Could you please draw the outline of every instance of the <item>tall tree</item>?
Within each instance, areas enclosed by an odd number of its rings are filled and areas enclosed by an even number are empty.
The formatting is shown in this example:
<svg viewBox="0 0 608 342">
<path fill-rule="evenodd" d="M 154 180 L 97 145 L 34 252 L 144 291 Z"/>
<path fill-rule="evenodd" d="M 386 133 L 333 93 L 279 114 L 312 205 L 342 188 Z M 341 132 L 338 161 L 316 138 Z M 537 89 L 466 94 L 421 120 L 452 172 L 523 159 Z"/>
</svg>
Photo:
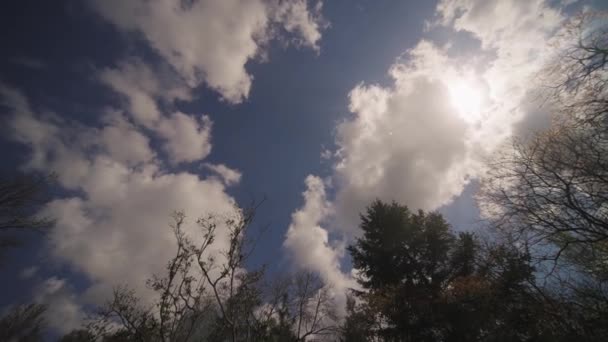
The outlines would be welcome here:
<svg viewBox="0 0 608 342">
<path fill-rule="evenodd" d="M 357 293 L 375 313 L 383 323 L 374 333 L 388 341 L 426 341 L 437 340 L 438 334 L 435 323 L 438 319 L 437 302 L 451 275 L 449 255 L 455 238 L 449 231 L 449 226 L 439 214 L 422 212 L 412 213 L 409 209 L 394 202 L 389 204 L 375 200 L 361 218 L 361 228 L 364 234 L 348 249 L 352 257 L 354 267 L 360 271 L 359 284 L 366 290 Z"/>
<path fill-rule="evenodd" d="M 489 243 L 483 245 L 470 233 L 453 234 L 445 220 L 438 213 L 411 212 L 407 207 L 394 203 L 375 201 L 361 218 L 362 236 L 349 248 L 353 261 L 353 266 L 360 271 L 359 282 L 363 290 L 355 292 L 357 303 L 354 299 L 350 300 L 343 335 L 343 341 L 525 341 L 533 339 L 540 340 L 553 336 L 550 327 L 545 319 L 544 304 L 538 300 L 534 288 L 534 271 L 527 252 L 509 244 Z"/>
</svg>

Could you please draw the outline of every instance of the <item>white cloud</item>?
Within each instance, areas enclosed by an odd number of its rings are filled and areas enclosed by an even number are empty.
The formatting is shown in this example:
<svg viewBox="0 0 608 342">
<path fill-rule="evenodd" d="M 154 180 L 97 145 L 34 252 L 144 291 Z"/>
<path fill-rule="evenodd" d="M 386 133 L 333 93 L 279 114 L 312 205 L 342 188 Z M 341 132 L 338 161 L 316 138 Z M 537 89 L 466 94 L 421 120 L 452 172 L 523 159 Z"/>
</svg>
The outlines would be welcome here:
<svg viewBox="0 0 608 342">
<path fill-rule="evenodd" d="M 50 237 L 54 256 L 70 264 L 90 277 L 93 282 L 89 294 L 95 302 L 101 300 L 112 286 L 125 283 L 143 289 L 144 281 L 153 274 L 161 274 L 167 261 L 172 255 L 175 245 L 171 230 L 167 228 L 172 210 L 183 210 L 190 215 L 190 223 L 197 216 L 212 213 L 226 214 L 232 211 L 234 201 L 225 192 L 223 184 L 212 179 L 206 180 L 190 173 L 166 174 L 148 174 L 144 172 L 127 172 L 119 165 L 107 160 L 98 160 L 93 167 L 95 173 L 85 186 L 88 199 L 80 198 L 57 199 L 48 205 L 47 214 L 57 218 L 57 224 Z M 225 241 L 220 228 L 217 244 L 225 248 Z M 185 230 L 196 237 L 195 228 L 191 224 Z"/>
<path fill-rule="evenodd" d="M 53 200 L 45 208 L 44 213 L 56 219 L 56 226 L 49 233 L 49 249 L 52 256 L 86 275 L 91 282 L 84 298 L 61 297 L 56 300 L 58 313 L 53 312 L 58 321 L 72 322 L 67 316 L 74 314 L 75 320 L 78 303 L 101 303 L 106 299 L 112 287 L 125 283 L 135 287 L 149 300 L 149 290 L 145 286 L 145 280 L 152 275 L 162 273 L 167 260 L 171 257 L 175 247 L 172 231 L 168 227 L 172 210 L 183 210 L 190 216 L 184 229 L 196 239 L 199 234 L 193 222 L 198 216 L 212 213 L 221 215 L 234 213 L 235 200 L 227 194 L 224 183 L 215 177 L 203 178 L 188 172 L 168 172 L 150 150 L 145 135 L 118 113 L 109 113 L 101 122 L 101 128 L 84 126 L 52 116 L 41 116 L 33 111 L 24 96 L 12 89 L 3 86 L 1 90 L 3 103 L 13 110 L 8 122 L 14 139 L 29 146 L 32 152 L 27 168 L 44 172 L 57 172 L 59 186 L 75 191 L 65 197 Z M 216 249 L 225 248 L 228 242 L 225 226 L 220 224 L 217 231 Z M 196 134 L 182 130 L 178 123 L 174 133 L 196 142 Z M 119 142 L 111 141 L 114 134 L 121 134 L 120 142 L 131 144 L 120 149 Z M 181 154 L 180 159 L 189 157 Z"/>
<path fill-rule="evenodd" d="M 320 159 L 323 161 L 327 160 L 331 160 L 333 156 L 333 152 L 329 149 L 325 148 L 323 148 L 320 154 Z"/>
<path fill-rule="evenodd" d="M 238 170 L 231 169 L 223 164 L 214 164 L 206 163 L 204 166 L 217 174 L 222 178 L 223 182 L 227 185 L 232 185 L 237 184 L 240 182 L 242 175 Z"/>
<path fill-rule="evenodd" d="M 321 36 L 320 13 L 316 10 L 312 12 L 308 9 L 307 1 L 224 0 L 220 1 L 210 0 L 191 1 L 167 0 L 152 1 L 138 0 L 129 1 L 115 0 L 91 0 L 93 7 L 106 19 L 122 31 L 138 33 L 154 49 L 186 80 L 191 88 L 203 83 L 220 93 L 223 98 L 232 103 L 239 103 L 248 96 L 253 77 L 245 70 L 246 63 L 262 53 L 264 43 L 274 38 L 273 25 L 281 25 L 288 31 L 296 34 L 301 44 L 318 50 L 318 42 Z"/>
<path fill-rule="evenodd" d="M 91 136 L 91 129 L 78 130 L 63 120 L 54 116 L 45 116 L 35 117 L 28 104 L 21 106 L 19 101 L 8 101 L 7 106 L 13 109 L 13 115 L 8 122 L 14 139 L 18 142 L 31 146 L 31 154 L 24 167 L 30 169 L 40 170 L 44 172 L 56 172 L 63 186 L 72 189 L 78 186 L 87 173 L 90 163 L 82 156 L 82 152 L 92 141 L 84 138 Z M 7 100 L 11 100 L 6 96 L 7 92 L 0 90 L 0 94 Z M 18 99 L 24 99 L 20 94 Z M 73 132 L 80 132 L 77 136 Z M 60 129 L 63 125 L 64 129 Z"/>
<path fill-rule="evenodd" d="M 80 327 L 84 317 L 83 311 L 75 295 L 69 287 L 65 280 L 56 277 L 52 277 L 47 279 L 39 285 L 35 292 L 35 301 L 46 305 L 46 310 L 44 314 L 45 322 L 56 331 L 60 333 L 66 333 Z"/>
<path fill-rule="evenodd" d="M 184 84 L 180 77 L 170 70 L 166 68 L 158 67 L 154 70 L 148 65 L 141 60 L 136 58 L 131 58 L 120 62 L 115 68 L 105 68 L 101 70 L 98 75 L 99 80 L 116 92 L 125 96 L 128 100 L 129 111 L 133 116 L 137 123 L 149 128 L 160 118 L 161 114 L 155 99 L 159 99 L 168 102 L 175 100 L 189 100 L 192 98 L 190 89 Z"/>
<path fill-rule="evenodd" d="M 320 49 L 319 44 L 322 29 L 327 25 L 323 20 L 321 14 L 322 2 L 318 1 L 312 12 L 308 7 L 308 0 L 292 0 L 290 1 L 280 1 L 272 7 L 272 15 L 277 22 L 282 23 L 285 30 L 292 33 L 296 32 L 299 34 L 294 37 L 296 45 L 308 46 L 318 52 Z"/>
<path fill-rule="evenodd" d="M 511 1 L 445 0 L 438 3 L 436 24 L 448 26 L 456 31 L 466 31 L 481 41 L 481 50 L 469 52 L 466 57 L 450 55 L 449 46 L 458 42 L 450 42 L 444 49 L 429 41 L 421 41 L 389 69 L 394 84 L 386 86 L 359 84 L 349 95 L 351 112 L 355 115 L 338 125 L 336 139 L 338 148 L 334 176 L 338 188 L 335 202 L 338 218 L 347 231 L 356 232 L 356 215 L 376 197 L 387 200 L 396 200 L 414 208 L 433 210 L 448 203 L 461 193 L 468 180 L 482 175 L 482 159 L 490 154 L 512 134 L 516 124 L 526 117 L 526 122 L 536 122 L 528 116 L 540 112 L 529 93 L 537 90 L 539 85 L 534 79 L 551 52 L 550 41 L 564 18 L 561 12 L 541 0 L 525 1 Z M 483 55 L 483 59 L 468 56 Z"/>
<path fill-rule="evenodd" d="M 461 192 L 469 177 L 475 174 L 473 155 L 474 141 L 469 135 L 478 122 L 468 122 L 458 115 L 453 104 L 449 99 L 449 84 L 463 77 L 464 71 L 450 64 L 445 52 L 435 47 L 431 43 L 423 41 L 409 52 L 410 61 L 396 63 L 390 70 L 395 84 L 390 87 L 360 84 L 349 93 L 351 111 L 354 115 L 338 125 L 336 137 L 337 150 L 334 176 L 338 190 L 335 201 L 340 227 L 352 233 L 357 231 L 358 215 L 373 199 L 396 200 L 413 208 L 434 209 L 446 203 Z"/>
<path fill-rule="evenodd" d="M 127 62 L 120 63 L 116 69 L 108 68 L 101 71 L 99 75 L 100 81 L 122 96 L 127 102 L 125 107 L 136 123 L 154 132 L 164 140 L 164 148 L 169 160 L 175 164 L 182 162 L 191 162 L 205 158 L 211 152 L 211 121 L 209 117 L 204 115 L 197 118 L 175 110 L 170 110 L 174 105 L 174 101 L 179 99 L 184 100 L 190 99 L 189 90 L 181 85 L 180 81 L 171 71 L 163 70 L 153 70 L 140 60 L 133 59 Z M 160 103 L 165 110 L 160 111 Z M 131 139 L 137 139 L 132 134 Z"/>
<path fill-rule="evenodd" d="M 149 147 L 149 139 L 135 128 L 120 112 L 114 111 L 109 111 L 103 120 L 108 124 L 99 131 L 99 138 L 106 149 L 108 154 L 113 156 L 116 160 L 127 165 L 136 165 L 143 162 L 147 162 L 154 158 L 155 154 Z"/>
<path fill-rule="evenodd" d="M 330 246 L 328 231 L 320 225 L 333 213 L 333 208 L 326 198 L 325 187 L 322 180 L 318 177 L 310 175 L 305 180 L 307 189 L 303 193 L 304 205 L 292 214 L 292 220 L 285 237 L 284 246 L 293 258 L 297 266 L 309 271 L 318 272 L 324 281 L 333 287 L 334 292 L 339 303 L 338 308 L 344 309 L 346 289 L 357 287 L 354 280 L 342 272 L 340 266 L 340 259 L 344 252 L 344 245 Z"/>
<path fill-rule="evenodd" d="M 442 24 L 450 26 L 456 30 L 462 30 L 470 32 L 480 39 L 484 48 L 505 48 L 513 50 L 531 49 L 540 50 L 543 46 L 534 46 L 548 34 L 552 33 L 563 19 L 559 9 L 553 8 L 544 0 L 519 1 L 515 0 L 490 0 L 486 1 L 474 0 L 442 0 L 437 7 L 437 14 Z M 521 39 L 525 37 L 529 39 Z"/>
<path fill-rule="evenodd" d="M 551 40 L 566 18 L 560 9 L 552 7 L 544 0 L 517 1 L 513 0 L 506 1 L 496 0 L 485 1 L 471 0 L 443 0 L 438 4 L 437 11 L 440 23 L 459 31 L 469 32 L 481 42 L 483 51 L 495 53 L 495 56 L 480 74 L 490 86 L 489 95 L 497 105 L 499 110 L 505 112 L 509 111 L 516 112 L 520 101 L 522 101 L 528 92 L 538 85 L 533 78 L 545 62 L 547 57 L 552 53 Z M 521 119 L 526 113 L 512 113 L 514 121 Z M 506 114 L 500 113 L 503 118 Z"/>
<path fill-rule="evenodd" d="M 211 128 L 212 124 L 209 117 L 203 115 L 199 120 L 180 112 L 174 112 L 170 117 L 160 121 L 157 130 L 160 135 L 164 137 L 167 141 L 165 148 L 170 159 L 175 163 L 184 161 L 189 162 L 199 160 L 206 157 L 211 152 Z"/>
</svg>

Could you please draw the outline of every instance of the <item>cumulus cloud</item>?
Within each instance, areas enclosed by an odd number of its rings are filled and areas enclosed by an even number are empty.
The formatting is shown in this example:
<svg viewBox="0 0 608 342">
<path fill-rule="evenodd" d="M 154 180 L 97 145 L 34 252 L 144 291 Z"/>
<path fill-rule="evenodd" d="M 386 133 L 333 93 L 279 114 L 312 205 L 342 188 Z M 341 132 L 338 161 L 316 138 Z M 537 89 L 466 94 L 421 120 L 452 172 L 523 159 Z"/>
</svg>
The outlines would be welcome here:
<svg viewBox="0 0 608 342">
<path fill-rule="evenodd" d="M 202 115 L 197 118 L 173 109 L 175 100 L 186 100 L 191 98 L 189 89 L 170 71 L 164 70 L 152 70 L 150 66 L 137 59 L 132 59 L 121 63 L 115 68 L 106 68 L 99 73 L 99 80 L 117 93 L 125 100 L 127 111 L 136 123 L 154 132 L 165 141 L 164 148 L 170 161 L 174 163 L 197 161 L 204 158 L 211 152 L 211 121 L 208 116 Z"/>
<path fill-rule="evenodd" d="M 293 39 L 296 45 L 305 46 L 309 47 L 318 52 L 320 49 L 319 42 L 321 38 L 321 32 L 324 27 L 328 25 L 322 18 L 321 12 L 322 6 L 322 2 L 318 1 L 313 9 L 309 9 L 307 0 L 292 0 L 290 1 L 280 1 L 271 8 L 272 12 L 272 16 L 277 22 L 281 23 L 286 31 L 292 33 L 297 33 Z"/>
<path fill-rule="evenodd" d="M 57 218 L 57 225 L 51 236 L 51 245 L 54 256 L 74 266 L 77 270 L 86 274 L 94 282 L 88 294 L 94 302 L 101 301 L 113 285 L 127 283 L 142 289 L 145 280 L 153 274 L 160 274 L 172 254 L 175 244 L 171 231 L 168 226 L 172 209 L 183 210 L 193 218 L 208 213 L 228 214 L 233 210 L 234 200 L 225 193 L 224 185 L 218 181 L 201 179 L 197 176 L 189 173 L 167 174 L 148 174 L 144 171 L 127 173 L 124 169 L 108 160 L 98 160 L 93 167 L 97 169 L 85 189 L 89 199 L 79 198 L 56 199 L 47 206 L 46 213 Z M 227 242 L 219 229 L 217 246 L 226 247 Z M 196 237 L 196 228 L 190 225 L 185 230 Z"/>
<path fill-rule="evenodd" d="M 204 115 L 197 119 L 180 112 L 175 112 L 169 117 L 160 121 L 157 132 L 167 140 L 165 148 L 170 159 L 176 163 L 183 161 L 189 162 L 202 159 L 210 153 L 211 149 L 211 121 L 209 117 Z"/>
<path fill-rule="evenodd" d="M 216 1 L 212 0 L 186 1 L 175 0 L 153 1 L 91 0 L 94 9 L 120 30 L 138 34 L 186 80 L 190 87 L 194 87 L 204 82 L 211 88 L 215 90 L 226 100 L 233 103 L 239 103 L 248 96 L 253 78 L 245 69 L 246 63 L 262 53 L 265 43 L 274 38 L 275 33 L 274 26 L 284 27 L 287 32 L 292 33 L 300 44 L 317 50 L 322 28 L 319 6 L 311 11 L 308 7 L 308 2 L 304 0 L 285 1 L 243 0 L 230 0 Z"/>
<path fill-rule="evenodd" d="M 107 124 L 99 131 L 99 137 L 101 144 L 106 150 L 108 154 L 113 156 L 117 161 L 127 165 L 135 165 L 147 162 L 151 160 L 155 157 L 155 153 L 149 148 L 149 139 L 143 134 L 137 130 L 135 126 L 128 121 L 120 111 L 110 111 L 102 118 Z"/>
<path fill-rule="evenodd" d="M 551 50 L 548 44 L 564 18 L 560 10 L 552 7 L 542 0 L 518 1 L 443 0 L 438 4 L 435 25 L 444 25 L 456 31 L 466 31 L 481 42 L 481 49 L 470 54 L 487 56 L 482 61 L 450 54 L 449 46 L 441 47 L 431 41 L 422 40 L 391 66 L 389 73 L 394 81 L 390 86 L 360 84 L 349 93 L 350 110 L 354 115 L 337 126 L 334 176 L 338 188 L 335 203 L 340 227 L 351 232 L 358 213 L 374 198 L 399 201 L 412 207 L 433 210 L 447 204 L 461 192 L 469 180 L 483 173 L 481 159 L 492 152 L 513 134 L 514 127 L 526 117 L 525 123 L 539 121 L 529 117 L 539 112 L 530 93 L 538 89 L 534 79 Z"/>
<path fill-rule="evenodd" d="M 242 174 L 237 170 L 232 169 L 223 164 L 214 164 L 206 163 L 204 166 L 218 175 L 222 178 L 223 182 L 227 185 L 233 185 L 239 183 L 242 176 Z"/>
<path fill-rule="evenodd" d="M 461 193 L 468 182 L 483 175 L 483 160 L 515 133 L 543 124 L 546 110 L 539 110 L 533 93 L 539 86 L 535 79 L 551 52 L 550 42 L 565 19 L 563 12 L 542 0 L 523 1 L 443 0 L 437 6 L 436 17 L 428 29 L 441 25 L 456 31 L 464 31 L 481 42 L 479 50 L 460 54 L 452 53 L 450 47 L 459 43 L 453 40 L 442 46 L 430 40 L 423 40 L 395 61 L 389 69 L 391 80 L 388 85 L 360 83 L 349 92 L 349 108 L 352 114 L 337 125 L 335 139 L 336 151 L 323 153 L 331 158 L 333 169 L 330 179 L 335 189 L 334 197 L 327 200 L 321 181 L 316 178 L 307 178 L 308 190 L 304 193 L 305 206 L 294 214 L 285 241 L 297 264 L 328 274 L 340 263 L 340 254 L 331 248 L 330 232 L 347 239 L 359 235 L 358 215 L 374 199 L 395 200 L 416 209 L 435 210 L 449 203 Z M 326 221 L 326 230 L 318 224 Z"/>
<path fill-rule="evenodd" d="M 297 266 L 309 271 L 318 272 L 324 281 L 332 286 L 338 300 L 341 304 L 345 304 L 345 295 L 347 288 L 357 287 L 352 278 L 341 271 L 340 260 L 344 252 L 344 245 L 330 245 L 329 232 L 320 225 L 334 212 L 331 204 L 327 201 L 324 182 L 318 177 L 310 175 L 305 179 L 306 189 L 303 193 L 304 205 L 292 214 L 292 220 L 285 237 L 284 246 L 293 257 Z"/>
<path fill-rule="evenodd" d="M 128 107 L 136 122 L 148 128 L 153 127 L 156 122 L 160 119 L 161 115 L 156 99 L 162 99 L 166 101 L 170 101 L 178 99 L 186 100 L 191 98 L 190 90 L 187 86 L 183 84 L 182 80 L 169 70 L 158 68 L 154 70 L 148 65 L 141 60 L 136 58 L 132 58 L 119 62 L 115 68 L 105 68 L 99 71 L 98 77 L 101 82 L 123 96 L 128 100 Z"/>
<path fill-rule="evenodd" d="M 459 194 L 468 180 L 475 172 L 471 170 L 474 162 L 473 140 L 468 134 L 479 122 L 470 123 L 459 116 L 450 100 L 449 82 L 457 82 L 463 73 L 460 69 L 450 66 L 445 52 L 424 41 L 409 52 L 410 61 L 394 64 L 390 72 L 395 85 L 388 87 L 360 84 L 349 93 L 350 110 L 354 115 L 337 126 L 336 142 L 337 149 L 334 171 L 334 177 L 338 188 L 335 203 L 340 222 L 338 226 L 346 231 L 355 232 L 358 213 L 375 198 L 399 201 L 412 207 L 432 210 L 446 203 L 454 196 Z"/>
<path fill-rule="evenodd" d="M 478 74 L 489 84 L 488 94 L 493 102 L 493 108 L 498 114 L 488 117 L 486 125 L 488 129 L 481 133 L 487 137 L 498 134 L 504 137 L 510 135 L 512 124 L 523 119 L 529 113 L 520 109 L 520 104 L 534 98 L 529 93 L 537 90 L 539 85 L 535 77 L 544 64 L 553 52 L 550 44 L 566 18 L 560 8 L 552 7 L 546 0 L 516 1 L 504 1 L 442 0 L 437 7 L 438 23 L 458 31 L 468 32 L 481 42 L 482 50 L 495 55 Z"/>
<path fill-rule="evenodd" d="M 197 239 L 196 228 L 193 222 L 196 217 L 212 213 L 223 215 L 234 213 L 235 200 L 226 193 L 226 185 L 215 177 L 203 178 L 193 173 L 168 171 L 150 150 L 144 132 L 128 122 L 121 113 L 111 112 L 101 120 L 101 127 L 90 127 L 53 116 L 45 116 L 35 112 L 22 94 L 8 87 L 1 87 L 3 103 L 13 111 L 8 121 L 14 139 L 30 147 L 32 154 L 25 168 L 46 172 L 57 172 L 59 185 L 72 191 L 50 202 L 44 210 L 45 214 L 56 219 L 56 226 L 49 233 L 49 250 L 54 259 L 61 261 L 87 276 L 91 283 L 84 296 L 77 299 L 67 293 L 56 299 L 58 313 L 52 313 L 59 321 L 73 322 L 66 317 L 75 313 L 75 307 L 83 303 L 100 303 L 106 299 L 114 285 L 127 284 L 135 287 L 149 299 L 145 281 L 151 275 L 162 272 L 167 260 L 171 257 L 175 247 L 173 236 L 168 224 L 173 210 L 184 210 L 190 217 L 183 229 Z M 218 228 L 215 249 L 225 248 L 228 242 L 227 230 L 220 224 Z M 189 136 L 178 125 L 174 134 Z M 55 280 L 46 285 L 59 284 L 64 282 Z M 120 134 L 119 142 L 112 140 Z M 236 182 L 233 176 L 231 184 Z"/>
<path fill-rule="evenodd" d="M 56 331 L 60 333 L 66 333 L 80 327 L 84 317 L 82 309 L 77 297 L 70 288 L 65 279 L 61 279 L 56 277 L 50 277 L 41 283 L 35 291 L 35 301 L 46 305 L 46 310 L 44 314 L 44 318 L 47 324 Z"/>
</svg>

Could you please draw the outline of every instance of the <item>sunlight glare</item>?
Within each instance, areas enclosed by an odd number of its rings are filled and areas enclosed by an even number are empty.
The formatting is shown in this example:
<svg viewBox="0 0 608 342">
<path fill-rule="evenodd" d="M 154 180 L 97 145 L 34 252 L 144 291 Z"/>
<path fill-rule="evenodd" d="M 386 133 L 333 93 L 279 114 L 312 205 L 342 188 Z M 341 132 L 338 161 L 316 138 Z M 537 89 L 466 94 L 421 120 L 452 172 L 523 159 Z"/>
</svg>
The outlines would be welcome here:
<svg viewBox="0 0 608 342">
<path fill-rule="evenodd" d="M 470 124 L 478 120 L 481 114 L 481 104 L 482 100 L 480 90 L 465 81 L 453 82 L 449 87 L 449 90 L 452 104 L 457 111 L 459 116 Z"/>
</svg>

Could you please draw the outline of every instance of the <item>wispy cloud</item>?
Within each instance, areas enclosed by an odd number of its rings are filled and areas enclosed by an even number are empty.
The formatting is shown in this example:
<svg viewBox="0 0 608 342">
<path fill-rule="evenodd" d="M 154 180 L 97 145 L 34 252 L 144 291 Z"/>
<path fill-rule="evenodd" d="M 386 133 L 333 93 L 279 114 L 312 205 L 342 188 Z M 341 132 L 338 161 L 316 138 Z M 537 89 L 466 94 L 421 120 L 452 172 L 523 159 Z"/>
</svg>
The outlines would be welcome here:
<svg viewBox="0 0 608 342">
<path fill-rule="evenodd" d="M 16 56 L 9 58 L 8 61 L 13 64 L 21 66 L 27 68 L 37 70 L 43 69 L 47 67 L 47 63 L 46 63 L 41 60 L 30 57 L 24 56 Z"/>
</svg>

